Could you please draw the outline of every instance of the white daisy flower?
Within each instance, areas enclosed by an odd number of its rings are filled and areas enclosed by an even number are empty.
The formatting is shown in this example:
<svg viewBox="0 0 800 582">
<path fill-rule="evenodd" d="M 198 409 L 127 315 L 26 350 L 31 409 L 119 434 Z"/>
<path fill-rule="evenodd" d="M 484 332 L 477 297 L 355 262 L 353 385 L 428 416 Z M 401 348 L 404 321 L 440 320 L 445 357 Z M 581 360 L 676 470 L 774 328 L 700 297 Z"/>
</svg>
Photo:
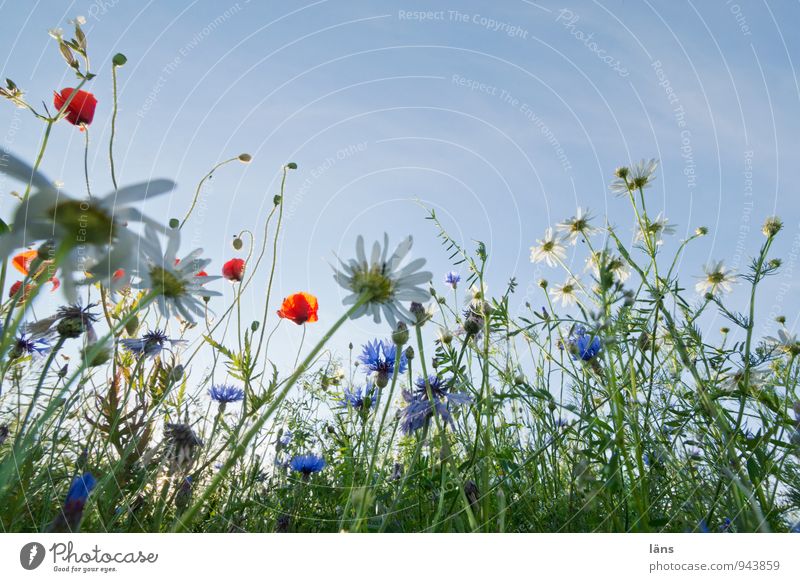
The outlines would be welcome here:
<svg viewBox="0 0 800 582">
<path fill-rule="evenodd" d="M 407 256 L 413 244 L 413 238 L 409 236 L 400 243 L 392 254 L 388 258 L 389 242 L 388 235 L 384 234 L 383 247 L 378 241 L 374 242 L 369 260 L 367 259 L 363 236 L 358 236 L 356 244 L 356 258 L 346 262 L 340 260 L 341 269 L 334 271 L 334 279 L 343 287 L 353 293 L 343 299 L 344 305 L 353 305 L 363 297 L 367 297 L 367 301 L 351 316 L 353 320 L 366 314 L 371 315 L 376 323 L 380 323 L 382 313 L 391 328 L 395 328 L 399 320 L 414 321 L 412 314 L 399 302 L 403 301 L 425 303 L 430 297 L 429 291 L 420 287 L 432 279 L 432 273 L 425 271 L 419 271 L 427 261 L 423 258 L 406 261 Z"/>
<path fill-rule="evenodd" d="M 128 222 L 138 222 L 155 227 L 160 226 L 131 205 L 147 198 L 164 194 L 174 189 L 174 182 L 163 179 L 140 183 L 111 192 L 103 197 L 84 200 L 72 198 L 55 188 L 52 182 L 17 158 L 7 154 L 4 164 L 0 164 L 0 171 L 25 183 L 31 182 L 32 194 L 16 210 L 10 232 L 0 237 L 0 259 L 6 258 L 17 249 L 26 248 L 37 242 L 54 241 L 54 253 L 64 253 L 59 263 L 65 294 L 71 303 L 77 300 L 76 285 L 101 282 L 112 286 L 115 280 L 114 275 L 119 269 L 129 272 L 142 258 L 152 257 L 157 248 L 147 237 L 142 237 L 127 228 Z"/>
<path fill-rule="evenodd" d="M 620 195 L 625 194 L 632 190 L 641 188 L 642 189 L 649 187 L 654 179 L 654 174 L 659 162 L 655 159 L 645 160 L 643 159 L 631 168 L 623 167 L 617 168 L 615 174 L 617 177 L 610 186 L 610 190 Z"/>
<path fill-rule="evenodd" d="M 770 336 L 765 338 L 766 343 L 771 345 L 774 348 L 788 355 L 796 355 L 800 354 L 800 343 L 797 338 L 796 334 L 791 334 L 784 328 L 778 329 L 778 337 Z"/>
<path fill-rule="evenodd" d="M 591 270 L 596 277 L 600 278 L 600 265 L 604 262 L 606 268 L 615 278 L 618 282 L 623 283 L 630 277 L 630 271 L 624 260 L 616 254 L 606 251 L 595 251 L 586 259 L 586 269 Z"/>
<path fill-rule="evenodd" d="M 554 286 L 550 290 L 550 294 L 554 301 L 559 302 L 565 307 L 575 304 L 577 301 L 577 293 L 579 290 L 579 281 L 573 277 L 569 277 L 563 284 Z"/>
<path fill-rule="evenodd" d="M 568 240 L 572 245 L 576 244 L 579 238 L 587 238 L 600 231 L 598 228 L 592 226 L 590 222 L 594 217 L 587 211 L 578 206 L 576 215 L 561 223 L 557 224 L 556 229 L 564 233 L 565 240 Z"/>
<path fill-rule="evenodd" d="M 563 261 L 566 257 L 566 249 L 554 235 L 552 227 L 548 227 L 545 232 L 544 238 L 536 241 L 538 245 L 531 247 L 530 261 L 536 263 L 544 261 L 551 267 L 557 266 L 559 261 Z"/>
<path fill-rule="evenodd" d="M 645 217 L 647 224 L 646 228 L 650 238 L 654 240 L 657 245 L 663 244 L 662 235 L 671 235 L 675 233 L 677 227 L 668 224 L 668 219 L 663 216 L 663 212 L 661 212 L 657 215 L 656 219 L 651 221 Z M 645 237 L 640 227 L 636 230 L 635 241 L 643 241 Z"/>
<path fill-rule="evenodd" d="M 729 390 L 734 390 L 740 387 L 745 378 L 745 372 L 744 368 L 740 368 L 735 371 L 729 373 L 722 379 L 722 387 Z M 770 375 L 767 371 L 750 368 L 749 373 L 749 387 L 756 389 L 762 388 L 768 384 L 770 379 Z"/>
<path fill-rule="evenodd" d="M 731 291 L 733 285 L 737 280 L 731 269 L 724 267 L 723 262 L 721 261 L 703 267 L 705 275 L 695 286 L 697 292 L 703 294 L 709 292 L 713 294 L 718 292 L 723 293 L 727 293 Z"/>
<path fill-rule="evenodd" d="M 465 303 L 469 304 L 485 300 L 488 294 L 488 286 L 485 282 L 481 284 L 477 282 L 470 286 L 470 288 L 465 298 Z"/>
<path fill-rule="evenodd" d="M 176 315 L 191 323 L 195 321 L 195 316 L 202 318 L 205 314 L 204 305 L 204 298 L 222 295 L 218 292 L 206 289 L 204 285 L 221 277 L 217 276 L 199 275 L 211 261 L 207 259 L 201 259 L 202 249 L 196 249 L 178 260 L 179 235 L 177 230 L 170 231 L 167 240 L 167 246 L 164 253 L 160 254 L 160 245 L 157 234 L 152 228 L 147 228 L 146 236 L 158 246 L 160 259 L 148 261 L 143 268 L 135 269 L 131 287 L 139 289 L 144 289 L 158 293 L 155 300 L 162 315 L 168 318 Z"/>
</svg>

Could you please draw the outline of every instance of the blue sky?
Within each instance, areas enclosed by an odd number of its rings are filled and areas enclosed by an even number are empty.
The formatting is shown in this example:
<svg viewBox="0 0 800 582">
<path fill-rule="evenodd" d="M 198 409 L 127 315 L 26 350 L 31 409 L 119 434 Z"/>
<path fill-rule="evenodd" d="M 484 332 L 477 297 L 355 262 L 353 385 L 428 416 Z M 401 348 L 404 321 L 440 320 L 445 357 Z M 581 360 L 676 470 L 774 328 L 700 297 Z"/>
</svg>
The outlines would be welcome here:
<svg viewBox="0 0 800 582">
<path fill-rule="evenodd" d="M 203 246 L 217 272 L 223 261 L 238 254 L 230 246 L 232 235 L 246 228 L 260 236 L 285 161 L 300 165 L 289 177 L 285 229 L 280 242 L 276 296 L 307 289 L 320 297 L 321 322 L 308 330 L 310 342 L 344 311 L 328 263 L 351 255 L 358 233 L 370 240 L 388 232 L 393 242 L 413 233 L 416 256 L 427 256 L 437 284 L 450 266 L 418 201 L 435 209 L 453 236 L 471 248 L 475 239 L 485 241 L 491 256 L 489 287 L 499 293 L 512 274 L 520 281 L 513 306 L 543 303 L 536 279 L 561 280 L 560 272 L 529 263 L 529 249 L 546 228 L 587 206 L 633 237 L 630 208 L 607 190 L 615 167 L 647 156 L 661 160 L 657 181 L 647 194 L 650 213 L 662 210 L 678 230 L 664 245 L 667 253 L 698 226 L 708 225 L 711 235 L 695 243 L 680 265 L 688 287 L 710 259 L 721 259 L 743 269 L 763 241 L 759 225 L 776 211 L 787 225 L 774 250 L 785 262 L 784 271 L 764 285 L 757 329 L 765 335 L 774 332 L 770 314 L 786 314 L 790 328 L 797 324 L 797 255 L 800 248 L 800 209 L 796 198 L 800 87 L 795 69 L 800 41 L 790 25 L 800 17 L 797 3 L 735 2 L 539 2 L 347 2 L 336 0 L 289 3 L 206 1 L 161 3 L 126 0 L 1 2 L 0 30 L 2 73 L 23 88 L 31 102 L 50 101 L 54 89 L 75 84 L 46 30 L 84 14 L 95 78 L 90 87 L 100 102 L 91 131 L 90 168 L 96 193 L 110 189 L 107 156 L 111 104 L 110 59 L 118 51 L 129 57 L 120 74 L 121 100 L 116 151 L 121 184 L 157 177 L 173 177 L 180 186 L 169 198 L 148 201 L 145 211 L 157 218 L 183 217 L 198 180 L 218 161 L 246 151 L 254 156 L 253 164 L 225 166 L 202 193 L 203 207 L 187 225 L 184 247 Z M 82 193 L 82 134 L 64 122 L 56 127 L 42 169 L 73 193 Z M 0 146 L 28 160 L 34 157 L 42 129 L 33 118 L 7 104 L 0 111 Z M 347 326 L 336 341 L 337 349 L 388 331 L 365 320 Z M 284 323 L 274 357 L 279 361 L 292 360 L 301 330 Z M 245 302 L 245 320 L 261 312 L 266 273 L 259 274 Z M 579 244 L 570 260 L 580 270 L 587 252 Z M 2 196 L 0 214 L 9 216 L 14 200 Z M 703 323 L 709 334 L 724 323 L 718 316 Z M 746 290 L 739 284 L 733 299 L 741 306 Z"/>
</svg>

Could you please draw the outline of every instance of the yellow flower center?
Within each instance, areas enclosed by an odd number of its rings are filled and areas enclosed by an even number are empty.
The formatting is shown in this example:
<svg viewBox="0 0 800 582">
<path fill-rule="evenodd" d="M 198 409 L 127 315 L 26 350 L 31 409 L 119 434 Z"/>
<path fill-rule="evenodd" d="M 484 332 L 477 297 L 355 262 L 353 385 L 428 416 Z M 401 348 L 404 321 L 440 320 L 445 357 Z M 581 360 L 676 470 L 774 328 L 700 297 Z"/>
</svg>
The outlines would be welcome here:
<svg viewBox="0 0 800 582">
<path fill-rule="evenodd" d="M 116 225 L 113 219 L 104 211 L 94 206 L 89 201 L 69 200 L 58 204 L 50 209 L 49 213 L 56 224 L 67 233 L 63 239 L 65 243 L 76 246 L 83 244 L 99 245 L 110 244 L 116 238 Z"/>
<path fill-rule="evenodd" d="M 186 290 L 186 283 L 170 271 L 161 267 L 156 266 L 151 268 L 150 273 L 150 277 L 153 285 L 153 289 L 165 297 L 174 299 L 183 296 Z"/>
<path fill-rule="evenodd" d="M 360 270 L 354 273 L 353 277 L 352 290 L 360 295 L 367 295 L 372 302 L 383 303 L 391 301 L 394 294 L 394 284 L 391 279 L 385 276 L 382 267 L 374 266 L 364 270 Z"/>
</svg>

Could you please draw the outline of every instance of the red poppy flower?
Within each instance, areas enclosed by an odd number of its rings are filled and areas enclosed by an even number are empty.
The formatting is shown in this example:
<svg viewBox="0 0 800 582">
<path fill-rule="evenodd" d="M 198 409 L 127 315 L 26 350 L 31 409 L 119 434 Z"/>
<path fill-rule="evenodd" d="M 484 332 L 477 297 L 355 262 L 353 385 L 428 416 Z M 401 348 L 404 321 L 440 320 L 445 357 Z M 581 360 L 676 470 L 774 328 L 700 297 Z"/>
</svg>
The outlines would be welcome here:
<svg viewBox="0 0 800 582">
<path fill-rule="evenodd" d="M 9 292 L 9 298 L 15 297 L 20 291 L 22 287 L 22 281 L 17 281 L 10 287 Z M 26 285 L 24 291 L 19 299 L 20 303 L 26 301 L 31 290 L 32 290 L 31 285 Z"/>
<path fill-rule="evenodd" d="M 230 281 L 242 281 L 244 272 L 245 264 L 244 260 L 239 258 L 235 258 L 224 263 L 222 270 L 222 274 L 224 278 Z"/>
<path fill-rule="evenodd" d="M 74 125 L 90 125 L 94 116 L 97 101 L 93 94 L 79 89 L 70 102 L 66 109 L 66 120 Z M 72 88 L 65 88 L 59 93 L 54 93 L 54 106 L 60 111 L 75 90 Z"/>
<path fill-rule="evenodd" d="M 124 269 L 116 269 L 112 275 L 112 280 L 116 281 L 121 279 L 125 276 L 125 272 Z"/>
<path fill-rule="evenodd" d="M 12 264 L 18 271 L 24 275 L 28 275 L 31 263 L 32 263 L 33 259 L 37 257 L 39 251 L 33 250 L 28 250 L 14 256 L 12 260 Z"/>
<path fill-rule="evenodd" d="M 28 250 L 14 256 L 12 260 L 12 264 L 21 274 L 28 276 L 31 265 L 33 261 L 38 255 L 38 251 L 34 250 Z M 51 291 L 54 292 L 60 287 L 60 280 L 55 276 L 51 276 L 48 280 L 52 285 Z M 45 272 L 45 264 L 50 261 L 44 261 L 34 278 L 37 278 Z M 13 285 L 9 296 L 14 295 L 21 285 L 21 281 L 16 284 L 16 290 Z"/>
<path fill-rule="evenodd" d="M 299 292 L 291 295 L 284 299 L 281 308 L 277 313 L 279 317 L 290 320 L 299 325 L 318 321 L 318 302 L 316 297 L 309 293 L 303 292 Z"/>
</svg>

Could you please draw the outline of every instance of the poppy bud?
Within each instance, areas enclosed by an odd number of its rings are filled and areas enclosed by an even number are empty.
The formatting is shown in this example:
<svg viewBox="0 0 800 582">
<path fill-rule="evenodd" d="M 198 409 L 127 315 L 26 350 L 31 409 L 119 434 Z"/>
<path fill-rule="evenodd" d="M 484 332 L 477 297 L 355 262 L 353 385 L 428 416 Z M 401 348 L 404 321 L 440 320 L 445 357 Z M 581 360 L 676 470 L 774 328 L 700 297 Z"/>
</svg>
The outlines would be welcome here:
<svg viewBox="0 0 800 582">
<path fill-rule="evenodd" d="M 125 324 L 125 329 L 129 336 L 134 336 L 137 330 L 139 326 L 139 321 L 137 316 L 133 315 Z"/>
<path fill-rule="evenodd" d="M 95 345 L 88 345 L 83 349 L 81 351 L 81 359 L 84 363 L 86 367 L 98 367 L 108 362 L 111 357 L 111 353 L 108 347 L 103 347 L 93 354 L 90 353 L 95 351 Z"/>
<path fill-rule="evenodd" d="M 298 167 L 296 163 L 292 162 L 291 162 L 286 165 L 286 167 L 289 169 L 294 170 Z"/>
<path fill-rule="evenodd" d="M 183 378 L 184 372 L 184 367 L 179 364 L 172 368 L 169 373 L 169 381 L 173 383 L 177 383 Z"/>
<path fill-rule="evenodd" d="M 409 338 L 409 333 L 407 325 L 402 321 L 397 324 L 396 330 L 392 334 L 392 339 L 394 343 L 398 346 L 403 346 L 408 342 Z"/>
<path fill-rule="evenodd" d="M 169 227 L 172 229 L 177 229 L 180 225 L 180 221 L 176 218 L 171 218 L 169 221 Z"/>
<path fill-rule="evenodd" d="M 243 153 L 238 156 L 239 161 L 243 163 L 248 163 L 252 160 L 252 156 L 247 153 Z"/>
<path fill-rule="evenodd" d="M 112 63 L 115 67 L 119 67 L 124 65 L 127 63 L 127 59 L 125 55 L 121 53 L 116 53 L 112 59 Z"/>
<path fill-rule="evenodd" d="M 414 360 L 415 354 L 414 350 L 412 346 L 407 346 L 405 353 L 408 361 Z"/>
<path fill-rule="evenodd" d="M 233 240 L 232 245 L 235 250 L 241 250 L 243 246 L 243 242 L 242 239 L 237 236 Z"/>
</svg>

